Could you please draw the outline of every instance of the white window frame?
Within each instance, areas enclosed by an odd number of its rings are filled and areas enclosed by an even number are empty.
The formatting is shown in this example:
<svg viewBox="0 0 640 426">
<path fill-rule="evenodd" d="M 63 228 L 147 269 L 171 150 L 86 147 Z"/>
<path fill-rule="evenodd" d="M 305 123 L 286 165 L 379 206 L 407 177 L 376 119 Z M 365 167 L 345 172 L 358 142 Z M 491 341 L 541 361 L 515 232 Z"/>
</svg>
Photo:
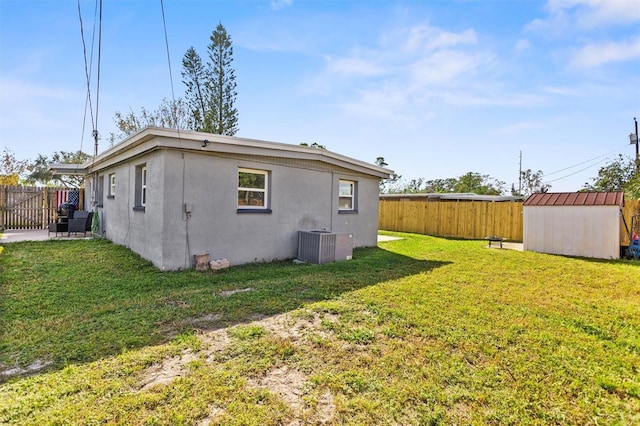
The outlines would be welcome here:
<svg viewBox="0 0 640 426">
<path fill-rule="evenodd" d="M 246 209 L 263 210 L 268 209 L 269 183 L 269 172 L 265 170 L 252 169 L 246 168 L 239 168 L 237 176 L 239 177 L 240 173 L 248 173 L 262 175 L 264 176 L 264 188 L 255 188 L 241 187 L 238 181 L 237 193 L 239 194 L 240 191 L 259 192 L 263 192 L 263 197 L 264 205 L 259 206 L 251 205 L 240 205 L 238 201 L 237 209 Z M 237 199 L 239 200 L 239 196 Z"/>
<path fill-rule="evenodd" d="M 116 181 L 115 183 L 116 174 L 114 173 L 110 174 L 109 175 L 109 191 L 108 195 L 111 197 L 114 197 L 115 195 L 115 187 Z"/>
<path fill-rule="evenodd" d="M 142 166 L 140 171 L 141 175 L 141 186 L 140 191 L 141 189 L 140 198 L 140 205 L 143 207 L 147 206 L 146 205 L 147 193 L 147 168 L 146 164 Z"/>
<path fill-rule="evenodd" d="M 147 200 L 147 167 L 146 163 L 135 165 L 134 203 L 133 210 L 136 211 L 144 212 Z"/>
<path fill-rule="evenodd" d="M 349 180 L 345 179 L 339 179 L 338 192 L 338 201 L 339 211 L 356 211 L 356 181 Z M 343 199 L 350 199 L 350 203 L 351 207 L 349 208 L 342 207 L 340 200 Z M 343 184 L 348 184 L 350 188 L 350 193 L 343 193 L 342 188 L 343 190 Z"/>
</svg>

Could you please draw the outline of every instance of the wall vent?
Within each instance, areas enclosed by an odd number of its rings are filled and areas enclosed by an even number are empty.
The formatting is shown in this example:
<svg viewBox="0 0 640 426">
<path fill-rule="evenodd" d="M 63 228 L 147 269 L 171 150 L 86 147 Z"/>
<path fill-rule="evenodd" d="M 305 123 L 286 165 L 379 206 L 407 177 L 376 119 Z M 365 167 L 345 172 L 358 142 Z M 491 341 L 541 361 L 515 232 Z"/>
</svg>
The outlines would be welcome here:
<svg viewBox="0 0 640 426">
<path fill-rule="evenodd" d="M 352 234 L 342 234 L 321 230 L 313 230 L 309 231 L 298 231 L 298 259 L 304 261 L 318 264 L 322 264 L 339 260 L 350 260 L 352 257 Z"/>
</svg>

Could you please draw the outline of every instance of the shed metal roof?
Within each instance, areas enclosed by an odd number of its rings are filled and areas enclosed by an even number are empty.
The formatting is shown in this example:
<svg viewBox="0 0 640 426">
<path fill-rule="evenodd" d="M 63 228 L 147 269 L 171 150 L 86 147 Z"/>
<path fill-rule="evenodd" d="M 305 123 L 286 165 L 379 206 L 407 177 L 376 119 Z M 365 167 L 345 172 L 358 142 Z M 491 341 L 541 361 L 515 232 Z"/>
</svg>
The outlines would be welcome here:
<svg viewBox="0 0 640 426">
<path fill-rule="evenodd" d="M 583 192 L 561 193 L 539 193 L 533 194 L 524 202 L 524 206 L 620 206 L 624 206 L 624 192 L 620 191 L 616 192 Z"/>
</svg>

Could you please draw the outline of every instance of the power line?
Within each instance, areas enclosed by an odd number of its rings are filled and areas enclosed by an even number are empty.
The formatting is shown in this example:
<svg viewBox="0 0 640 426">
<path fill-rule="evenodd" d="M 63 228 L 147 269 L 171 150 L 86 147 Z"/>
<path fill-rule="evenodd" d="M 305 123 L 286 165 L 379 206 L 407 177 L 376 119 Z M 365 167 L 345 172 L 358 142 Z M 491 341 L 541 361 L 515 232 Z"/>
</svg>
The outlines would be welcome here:
<svg viewBox="0 0 640 426">
<path fill-rule="evenodd" d="M 613 150 L 606 153 L 590 159 L 584 161 L 567 167 L 553 172 L 547 173 L 545 173 L 545 176 L 547 176 L 559 173 L 590 162 L 600 158 L 605 157 L 609 155 L 614 152 L 616 151 L 614 150 Z"/>
<path fill-rule="evenodd" d="M 604 158 L 604 159 L 598 161 L 586 167 L 569 174 L 550 180 L 545 181 L 545 183 L 549 183 L 557 181 L 574 175 L 591 168 L 606 160 L 608 158 Z M 576 166 L 571 166 L 574 167 Z"/>
<path fill-rule="evenodd" d="M 610 154 L 617 152 L 617 150 L 613 150 L 608 152 L 586 160 L 564 168 L 548 173 L 544 174 L 545 177 L 563 172 L 588 163 L 592 163 L 587 166 L 576 171 L 551 180 L 545 180 L 545 184 L 558 181 L 572 176 L 582 172 L 596 166 L 601 163 L 609 159 Z"/>
<path fill-rule="evenodd" d="M 87 105 L 90 112 L 92 129 L 95 129 L 95 123 L 93 113 L 93 109 L 92 105 L 91 96 L 90 82 L 91 74 L 88 63 L 87 59 L 87 55 L 85 39 L 84 34 L 84 29 L 80 4 L 80 0 L 78 0 L 78 13 L 80 24 L 80 28 L 83 51 L 85 74 L 87 86 L 87 94 L 85 104 L 85 112 L 83 120 L 81 142 L 80 146 L 80 150 L 82 150 L 83 143 L 84 137 L 84 133 L 86 125 L 86 117 Z M 93 39 L 92 42 L 92 51 L 91 55 L 93 58 Z M 95 36 L 95 20 L 94 22 L 94 38 Z M 91 62 L 92 64 L 92 57 Z"/>
<path fill-rule="evenodd" d="M 171 65 L 169 45 L 168 40 L 167 30 L 163 0 L 160 0 L 162 14 L 165 42 L 167 57 L 170 80 L 172 99 L 173 105 L 172 109 L 172 113 L 174 121 L 174 125 L 178 128 L 177 122 L 177 118 L 175 108 L 176 107 L 175 102 L 174 83 L 173 85 L 172 69 Z"/>
<path fill-rule="evenodd" d="M 94 155 L 94 159 L 97 155 L 98 151 L 98 132 L 97 128 L 98 124 L 99 98 L 100 81 L 101 67 L 101 56 L 102 22 L 102 0 L 99 1 L 100 6 L 99 13 L 98 40 L 98 48 L 97 71 L 96 94 L 96 107 L 95 126 L 93 131 L 95 142 Z"/>
</svg>

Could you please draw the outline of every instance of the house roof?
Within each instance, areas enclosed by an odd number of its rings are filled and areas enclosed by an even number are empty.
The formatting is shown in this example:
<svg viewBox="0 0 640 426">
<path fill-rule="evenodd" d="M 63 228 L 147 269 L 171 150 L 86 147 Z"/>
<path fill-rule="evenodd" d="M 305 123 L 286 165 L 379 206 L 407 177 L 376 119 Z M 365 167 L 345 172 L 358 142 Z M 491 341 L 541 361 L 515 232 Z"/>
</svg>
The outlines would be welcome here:
<svg viewBox="0 0 640 426">
<path fill-rule="evenodd" d="M 584 192 L 562 193 L 539 193 L 533 194 L 524 202 L 524 206 L 620 206 L 624 206 L 624 192 L 620 191 L 616 192 Z"/>
<path fill-rule="evenodd" d="M 434 201 L 438 200 L 457 201 L 487 201 L 496 202 L 519 201 L 523 201 L 524 198 L 520 196 L 485 195 L 471 193 L 413 193 L 409 194 L 380 194 L 380 199 L 385 200 L 403 199 L 420 200 L 426 199 Z"/>
<path fill-rule="evenodd" d="M 48 168 L 55 173 L 53 174 L 62 175 L 87 175 L 87 170 L 83 165 L 77 164 L 53 164 Z"/>
<path fill-rule="evenodd" d="M 80 167 L 87 173 L 98 171 L 131 158 L 156 149 L 174 149 L 205 153 L 219 153 L 287 158 L 305 160 L 315 160 L 380 178 L 388 178 L 394 171 L 358 160 L 327 150 L 303 146 L 199 132 L 153 127 L 147 127 L 103 152 Z M 57 164 L 51 170 L 57 170 Z"/>
</svg>

